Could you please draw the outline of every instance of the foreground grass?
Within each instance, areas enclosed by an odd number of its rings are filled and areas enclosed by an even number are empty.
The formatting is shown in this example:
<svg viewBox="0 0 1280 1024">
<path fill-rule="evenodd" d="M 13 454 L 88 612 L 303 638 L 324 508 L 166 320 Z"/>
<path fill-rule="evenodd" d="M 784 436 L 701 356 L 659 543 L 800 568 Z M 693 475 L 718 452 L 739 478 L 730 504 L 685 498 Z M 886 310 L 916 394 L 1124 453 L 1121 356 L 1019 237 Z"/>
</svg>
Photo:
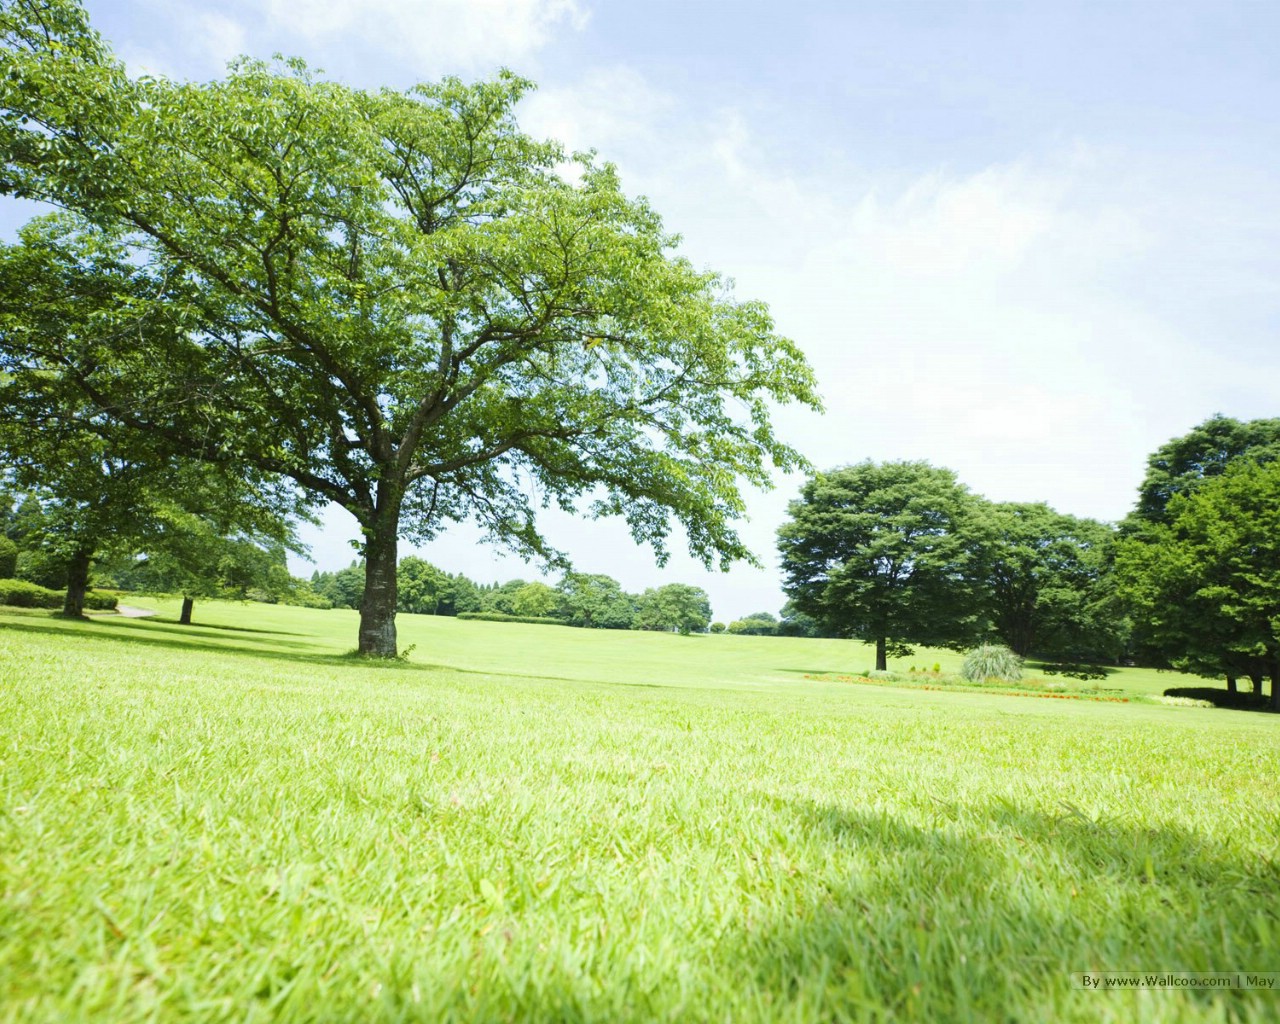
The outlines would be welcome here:
<svg viewBox="0 0 1280 1024">
<path fill-rule="evenodd" d="M 63 623 L 38 614 L 0 613 L 0 1020 L 816 1020 L 847 1019 L 1274 1020 L 1280 1001 L 1267 992 L 1075 992 L 1072 970 L 1274 970 L 1280 941 L 1280 803 L 1274 718 L 1217 710 L 1025 700 L 805 680 L 803 675 L 864 669 L 839 642 L 618 634 L 428 619 L 402 621 L 402 641 L 419 645 L 409 665 L 370 666 L 345 659 L 355 627 L 344 614 L 210 604 L 192 631 L 164 621 Z"/>
</svg>

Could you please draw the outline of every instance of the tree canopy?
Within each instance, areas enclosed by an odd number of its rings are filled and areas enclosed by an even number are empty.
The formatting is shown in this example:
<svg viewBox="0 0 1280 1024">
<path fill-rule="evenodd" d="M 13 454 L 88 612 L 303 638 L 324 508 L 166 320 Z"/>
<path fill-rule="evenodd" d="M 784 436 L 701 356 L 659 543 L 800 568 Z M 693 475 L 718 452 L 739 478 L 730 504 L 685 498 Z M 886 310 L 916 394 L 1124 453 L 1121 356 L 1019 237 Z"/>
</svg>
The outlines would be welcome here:
<svg viewBox="0 0 1280 1024">
<path fill-rule="evenodd" d="M 637 607 L 635 622 L 637 628 L 649 630 L 670 630 L 685 634 L 706 631 L 711 620 L 710 602 L 707 594 L 700 588 L 685 584 L 668 584 L 661 587 L 648 589 L 640 596 Z"/>
<path fill-rule="evenodd" d="M 606 575 L 573 572 L 565 575 L 560 586 L 570 624 L 589 628 L 632 629 L 636 612 L 634 599 L 624 592 L 618 581 Z"/>
<path fill-rule="evenodd" d="M 1173 497 L 1193 491 L 1204 482 L 1220 474 L 1237 458 L 1246 457 L 1258 463 L 1280 458 L 1280 419 L 1257 419 L 1243 422 L 1223 415 L 1215 415 L 1188 432 L 1165 443 L 1149 457 L 1146 472 L 1139 488 L 1138 502 L 1126 525 L 1126 532 L 1132 532 L 1147 523 L 1168 523 L 1169 517 L 1168 506 Z"/>
<path fill-rule="evenodd" d="M 812 374 L 796 345 L 778 335 L 763 303 L 736 300 L 722 277 L 692 267 L 647 202 L 624 195 L 613 167 L 521 133 L 513 109 L 531 83 L 508 73 L 472 85 L 449 79 L 403 91 L 359 91 L 315 77 L 299 60 L 273 64 L 242 60 L 222 80 L 201 84 L 129 78 L 73 0 L 16 0 L 0 14 L 0 142 L 7 154 L 0 192 L 52 202 L 84 218 L 31 271 L 52 273 L 96 232 L 152 285 L 151 297 L 114 311 L 131 329 L 93 337 L 97 360 L 53 361 L 54 338 L 23 354 L 83 390 L 110 419 L 203 459 L 286 475 L 313 497 L 347 507 L 361 525 L 366 571 L 358 649 L 377 655 L 395 653 L 396 538 L 428 539 L 450 521 L 472 518 L 522 554 L 562 560 L 537 527 L 536 512 L 550 503 L 595 516 L 617 515 L 664 561 L 671 526 L 682 525 L 692 553 L 709 565 L 753 558 L 733 526 L 744 510 L 740 486 L 769 486 L 772 468 L 795 469 L 804 462 L 770 425 L 772 403 L 818 405 Z M 158 316 L 181 322 L 182 332 L 153 328 Z"/>
</svg>

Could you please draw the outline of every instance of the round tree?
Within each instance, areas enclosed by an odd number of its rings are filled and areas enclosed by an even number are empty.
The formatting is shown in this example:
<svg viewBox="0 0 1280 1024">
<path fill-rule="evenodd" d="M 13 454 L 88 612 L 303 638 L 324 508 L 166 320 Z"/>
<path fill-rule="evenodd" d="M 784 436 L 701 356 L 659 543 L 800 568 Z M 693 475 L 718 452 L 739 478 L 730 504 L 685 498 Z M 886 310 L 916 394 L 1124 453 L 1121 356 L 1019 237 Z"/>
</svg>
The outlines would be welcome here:
<svg viewBox="0 0 1280 1024">
<path fill-rule="evenodd" d="M 876 644 L 876 670 L 886 670 L 888 653 L 909 654 L 911 643 L 951 646 L 969 643 L 979 625 L 980 544 L 974 498 L 951 471 L 920 462 L 864 463 L 816 475 L 804 485 L 800 498 L 789 505 L 790 520 L 778 531 L 785 589 L 795 609 L 817 620 L 832 635 L 857 638 Z"/>
</svg>

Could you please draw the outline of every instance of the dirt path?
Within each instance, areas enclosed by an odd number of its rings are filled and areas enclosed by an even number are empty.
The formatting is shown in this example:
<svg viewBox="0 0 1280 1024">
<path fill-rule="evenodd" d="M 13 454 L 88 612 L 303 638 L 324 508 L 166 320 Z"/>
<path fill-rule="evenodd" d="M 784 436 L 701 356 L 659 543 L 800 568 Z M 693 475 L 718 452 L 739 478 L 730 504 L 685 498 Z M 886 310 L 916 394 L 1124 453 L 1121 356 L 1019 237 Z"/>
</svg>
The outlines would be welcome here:
<svg viewBox="0 0 1280 1024">
<path fill-rule="evenodd" d="M 149 617 L 158 614 L 155 610 L 146 609 L 125 605 L 117 605 L 116 611 L 120 616 L 135 618 Z"/>
</svg>

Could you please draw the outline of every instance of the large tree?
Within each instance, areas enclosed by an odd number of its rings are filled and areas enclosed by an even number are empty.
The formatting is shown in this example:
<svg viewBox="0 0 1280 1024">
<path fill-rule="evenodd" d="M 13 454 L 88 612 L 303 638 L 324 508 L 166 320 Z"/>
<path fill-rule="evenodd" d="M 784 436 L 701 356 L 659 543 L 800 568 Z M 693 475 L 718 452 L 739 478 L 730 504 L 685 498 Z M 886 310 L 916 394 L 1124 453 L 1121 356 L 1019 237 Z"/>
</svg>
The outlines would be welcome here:
<svg viewBox="0 0 1280 1024">
<path fill-rule="evenodd" d="M 1280 419 L 1239 420 L 1217 414 L 1185 433 L 1167 442 L 1150 455 L 1134 511 L 1119 525 L 1123 540 L 1118 549 L 1122 596 L 1130 603 L 1133 628 L 1132 643 L 1135 653 L 1144 660 L 1163 665 L 1170 664 L 1205 675 L 1224 674 L 1229 689 L 1235 691 L 1237 676 L 1249 676 L 1257 689 L 1268 668 L 1260 656 L 1245 653 L 1236 641 L 1232 620 L 1221 616 L 1202 618 L 1197 603 L 1185 601 L 1170 602 L 1174 584 L 1191 585 L 1187 573 L 1171 573 L 1169 536 L 1174 498 L 1189 498 L 1239 462 L 1269 463 L 1280 458 Z"/>
<path fill-rule="evenodd" d="M 1280 711 L 1280 462 L 1257 463 L 1247 459 L 1238 459 L 1188 494 L 1175 495 L 1168 503 L 1168 521 L 1148 531 L 1144 541 L 1122 544 L 1116 565 L 1123 586 L 1144 625 L 1148 637 L 1172 666 L 1203 674 L 1222 671 L 1233 681 L 1237 673 L 1271 677 L 1271 706 Z"/>
<path fill-rule="evenodd" d="M 508 73 L 471 86 L 452 79 L 403 91 L 364 92 L 317 79 L 298 61 L 276 66 L 241 60 L 223 80 L 201 85 L 128 77 L 73 0 L 15 0 L 0 13 L 0 141 L 7 155 L 0 191 L 59 204 L 118 234 L 139 271 L 181 299 L 168 302 L 189 324 L 183 339 L 148 332 L 145 307 L 127 344 L 140 369 L 126 378 L 80 367 L 77 373 L 112 417 L 197 456 L 288 475 L 314 497 L 346 507 L 360 524 L 366 571 L 358 649 L 375 655 L 394 655 L 397 538 L 428 539 L 450 520 L 473 518 L 522 554 L 559 559 L 538 528 L 536 511 L 550 504 L 592 515 L 621 515 L 663 561 L 672 521 L 683 525 L 691 551 L 708 565 L 753 558 L 733 526 L 744 510 L 740 485 L 768 486 L 772 468 L 793 469 L 803 462 L 770 426 L 770 404 L 796 401 L 817 407 L 811 372 L 796 346 L 776 334 L 764 305 L 734 300 L 723 278 L 691 267 L 646 202 L 624 196 L 613 168 L 579 154 L 567 174 L 563 149 L 519 132 L 513 109 L 530 84 Z"/>
<path fill-rule="evenodd" d="M 910 644 L 960 646 L 975 640 L 980 633 L 982 524 L 976 513 L 977 501 L 950 471 L 921 462 L 862 463 L 816 475 L 803 486 L 800 498 L 789 505 L 790 520 L 778 531 L 785 590 L 795 609 L 817 620 L 834 635 L 861 639 L 876 644 L 876 669 L 886 670 L 888 654 L 910 654 Z"/>
</svg>

